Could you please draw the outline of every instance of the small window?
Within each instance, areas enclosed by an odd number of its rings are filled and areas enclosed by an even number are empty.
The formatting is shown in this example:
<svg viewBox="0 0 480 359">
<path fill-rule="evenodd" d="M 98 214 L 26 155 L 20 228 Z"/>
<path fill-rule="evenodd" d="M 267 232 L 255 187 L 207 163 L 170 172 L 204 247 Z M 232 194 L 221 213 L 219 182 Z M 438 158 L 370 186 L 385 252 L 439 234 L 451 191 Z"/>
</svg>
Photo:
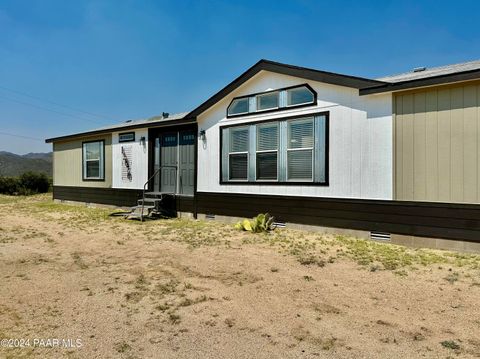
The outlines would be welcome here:
<svg viewBox="0 0 480 359">
<path fill-rule="evenodd" d="M 249 138 L 249 127 L 240 127 L 238 128 L 232 128 L 230 131 L 229 164 L 229 180 L 248 180 L 248 160 Z"/>
<path fill-rule="evenodd" d="M 256 172 L 257 180 L 277 180 L 278 176 L 278 123 L 276 122 L 258 125 L 256 126 L 257 130 Z"/>
<path fill-rule="evenodd" d="M 268 93 L 260 95 L 257 95 L 256 99 L 257 103 L 257 111 L 261 111 L 271 109 L 275 109 L 279 107 L 279 94 L 278 92 L 274 92 L 272 93 Z"/>
<path fill-rule="evenodd" d="M 313 180 L 313 153 L 314 141 L 313 118 L 307 118 L 309 119 L 294 120 L 288 121 L 287 160 L 287 179 L 299 181 L 300 180 L 309 181 Z"/>
<path fill-rule="evenodd" d="M 249 99 L 250 98 L 246 97 L 244 98 L 234 99 L 228 108 L 228 115 L 235 115 L 244 114 L 249 112 Z"/>
<path fill-rule="evenodd" d="M 135 141 L 135 132 L 129 132 L 127 133 L 120 133 L 119 136 L 119 141 L 120 143 L 127 142 L 131 142 Z"/>
<path fill-rule="evenodd" d="M 314 94 L 305 86 L 301 86 L 303 87 L 298 87 L 289 89 L 285 92 L 287 92 L 287 106 L 293 106 L 311 103 L 315 102 L 314 101 Z"/>
<path fill-rule="evenodd" d="M 87 142 L 83 143 L 83 180 L 104 180 L 104 140 L 98 141 Z"/>
</svg>

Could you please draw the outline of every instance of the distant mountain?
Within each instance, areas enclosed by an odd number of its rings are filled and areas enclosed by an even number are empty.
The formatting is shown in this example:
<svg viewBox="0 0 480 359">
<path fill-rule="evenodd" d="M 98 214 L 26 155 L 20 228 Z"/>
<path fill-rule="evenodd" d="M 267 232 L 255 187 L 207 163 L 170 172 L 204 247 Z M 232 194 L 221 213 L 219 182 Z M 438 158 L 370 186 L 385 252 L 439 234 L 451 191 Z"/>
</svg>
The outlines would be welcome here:
<svg viewBox="0 0 480 359">
<path fill-rule="evenodd" d="M 29 153 L 22 156 L 22 157 L 26 158 L 35 159 L 42 159 L 48 162 L 52 163 L 52 152 L 47 152 L 49 153 Z"/>
<path fill-rule="evenodd" d="M 4 151 L 0 151 L 0 176 L 17 176 L 28 171 L 41 172 L 46 173 L 48 176 L 52 176 L 52 153 L 29 153 L 25 155 L 19 155 Z"/>
</svg>

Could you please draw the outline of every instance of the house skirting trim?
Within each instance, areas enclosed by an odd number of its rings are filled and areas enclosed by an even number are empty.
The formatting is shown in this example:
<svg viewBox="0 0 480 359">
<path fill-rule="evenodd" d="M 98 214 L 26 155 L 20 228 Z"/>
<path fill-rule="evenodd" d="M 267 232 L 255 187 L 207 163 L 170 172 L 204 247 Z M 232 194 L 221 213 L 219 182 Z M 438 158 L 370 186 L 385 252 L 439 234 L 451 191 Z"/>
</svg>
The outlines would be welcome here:
<svg viewBox="0 0 480 359">
<path fill-rule="evenodd" d="M 187 213 L 232 217 L 252 217 L 259 213 L 267 212 L 275 216 L 277 222 L 369 232 L 380 232 L 403 236 L 401 242 L 405 243 L 414 237 L 435 238 L 480 243 L 480 204 L 466 204 L 381 200 L 349 199 L 270 195 L 206 192 L 197 192 L 195 197 L 177 196 L 177 211 Z M 53 193 L 54 199 L 90 203 L 104 204 L 125 207 L 134 205 L 141 196 L 141 190 L 61 186 L 54 186 Z"/>
<path fill-rule="evenodd" d="M 116 206 L 121 207 L 131 207 L 137 205 L 137 200 L 142 197 L 142 190 L 130 189 L 99 188 L 91 187 L 58 186 L 53 186 L 53 198 L 56 200 L 69 201 Z M 186 196 L 177 196 L 176 210 L 179 212 L 185 212 L 194 213 L 194 198 Z"/>
<path fill-rule="evenodd" d="M 237 217 L 252 217 L 259 213 L 267 212 L 274 216 L 278 222 L 292 223 L 325 227 L 341 228 L 360 231 L 372 231 L 411 236 L 450 239 L 480 243 L 480 205 L 427 202 L 326 198 L 318 198 L 294 196 L 265 195 L 198 192 L 196 196 L 197 208 L 197 213 Z"/>
</svg>

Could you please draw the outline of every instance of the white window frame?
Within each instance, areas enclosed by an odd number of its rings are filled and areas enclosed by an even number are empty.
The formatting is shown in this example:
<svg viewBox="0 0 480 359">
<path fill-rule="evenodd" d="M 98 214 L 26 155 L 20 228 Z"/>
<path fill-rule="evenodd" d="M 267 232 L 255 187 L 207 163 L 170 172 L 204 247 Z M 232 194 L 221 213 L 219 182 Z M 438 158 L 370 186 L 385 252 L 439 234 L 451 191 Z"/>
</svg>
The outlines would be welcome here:
<svg viewBox="0 0 480 359">
<path fill-rule="evenodd" d="M 250 102 L 249 97 L 241 97 L 237 98 L 234 98 L 230 104 L 227 109 L 227 115 L 230 116 L 238 116 L 242 115 L 247 114 L 250 112 Z M 239 101 L 241 100 L 245 100 L 247 103 L 247 111 L 243 112 L 234 113 L 230 113 L 230 109 L 232 105 L 235 101 Z"/>
<path fill-rule="evenodd" d="M 308 86 L 304 85 L 303 86 L 299 86 L 291 88 L 285 90 L 285 107 L 291 108 L 289 107 L 295 107 L 314 103 L 315 99 L 315 94 Z M 313 99 L 310 101 L 294 104 L 288 104 L 288 92 L 292 90 L 298 89 L 300 88 L 304 88 L 309 92 L 311 93 Z"/>
<path fill-rule="evenodd" d="M 263 93 L 255 96 L 256 100 L 256 112 L 260 112 L 276 110 L 280 108 L 280 91 L 269 91 L 264 93 Z M 277 106 L 273 107 L 266 108 L 264 109 L 260 109 L 259 106 L 260 103 L 259 98 L 260 98 L 273 95 L 275 94 L 277 98 Z"/>
<path fill-rule="evenodd" d="M 306 183 L 314 181 L 315 165 L 315 132 L 314 128 L 315 124 L 314 122 L 315 120 L 313 116 L 308 116 L 287 120 L 287 137 L 286 160 L 286 181 L 289 182 L 306 182 Z M 306 151 L 310 149 L 312 156 L 312 170 L 311 179 L 290 179 L 288 171 L 289 166 L 288 163 L 288 154 L 292 152 L 299 151 Z M 289 134 L 288 127 L 292 122 L 296 122 L 299 121 L 312 121 L 312 147 L 293 148 L 289 148 L 288 143 L 289 145 Z"/>
<path fill-rule="evenodd" d="M 90 141 L 82 142 L 82 177 L 83 181 L 105 181 L 105 140 L 94 140 Z M 87 159 L 87 146 L 94 143 L 99 143 L 100 145 L 99 158 L 91 159 Z M 87 162 L 96 162 L 99 162 L 99 177 L 87 177 Z"/>
<path fill-rule="evenodd" d="M 231 152 L 231 148 L 229 146 L 228 153 L 228 181 L 235 182 L 241 182 L 248 181 L 250 174 L 250 168 L 249 170 L 250 164 L 249 155 L 250 139 L 249 132 L 248 133 L 248 139 L 247 150 L 245 151 L 241 151 Z M 241 154 L 245 154 L 247 158 L 247 175 L 245 179 L 233 179 L 231 178 L 230 167 L 230 161 L 231 155 L 238 155 Z M 239 125 L 241 126 L 236 127 L 238 126 L 233 127 L 233 129 L 246 129 L 249 131 L 249 127 L 247 126 L 243 126 Z M 232 134 L 230 133 L 229 132 L 230 140 L 229 138 L 229 143 L 231 143 L 231 138 Z"/>
<path fill-rule="evenodd" d="M 255 182 L 279 182 L 279 174 L 280 170 L 279 165 L 280 138 L 280 126 L 279 121 L 269 121 L 262 123 L 256 124 L 255 129 L 257 142 L 255 148 L 255 160 L 256 164 L 255 171 Z M 258 179 L 257 160 L 257 155 L 262 153 L 276 153 L 277 157 L 277 164 L 276 179 Z M 277 150 L 258 150 L 258 132 L 259 127 L 263 126 L 267 124 L 271 124 L 275 123 L 277 127 Z"/>
</svg>

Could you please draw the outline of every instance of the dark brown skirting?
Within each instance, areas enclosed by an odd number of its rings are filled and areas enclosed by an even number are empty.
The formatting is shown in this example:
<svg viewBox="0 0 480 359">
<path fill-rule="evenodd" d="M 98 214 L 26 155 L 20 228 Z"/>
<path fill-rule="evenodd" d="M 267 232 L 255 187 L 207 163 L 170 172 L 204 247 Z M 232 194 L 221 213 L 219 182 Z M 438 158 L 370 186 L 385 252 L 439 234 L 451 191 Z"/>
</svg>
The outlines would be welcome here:
<svg viewBox="0 0 480 359">
<path fill-rule="evenodd" d="M 126 207 L 136 206 L 137 200 L 141 198 L 142 194 L 142 190 L 126 189 L 100 188 L 65 186 L 64 186 L 53 186 L 53 199 L 66 200 L 90 203 L 102 204 Z M 176 210 L 183 212 L 194 212 L 194 201 L 193 197 L 177 196 Z"/>
<path fill-rule="evenodd" d="M 215 193 L 197 192 L 197 213 L 244 217 L 252 217 L 259 213 L 268 212 L 276 217 L 278 221 L 321 226 L 419 236 L 462 240 L 476 242 L 480 242 L 480 205 L 420 202 L 326 198 L 319 198 L 288 196 Z"/>
<path fill-rule="evenodd" d="M 177 197 L 176 211 L 242 217 L 252 217 L 259 213 L 267 212 L 275 216 L 277 221 L 358 230 L 383 232 L 424 237 L 442 238 L 475 242 L 480 242 L 480 205 L 425 202 L 324 198 L 301 197 L 295 196 L 261 195 L 222 193 L 198 192 L 195 199 L 191 197 Z M 141 190 L 80 187 L 54 186 L 53 193 L 55 199 L 123 206 L 133 206 L 141 195 Z"/>
</svg>

